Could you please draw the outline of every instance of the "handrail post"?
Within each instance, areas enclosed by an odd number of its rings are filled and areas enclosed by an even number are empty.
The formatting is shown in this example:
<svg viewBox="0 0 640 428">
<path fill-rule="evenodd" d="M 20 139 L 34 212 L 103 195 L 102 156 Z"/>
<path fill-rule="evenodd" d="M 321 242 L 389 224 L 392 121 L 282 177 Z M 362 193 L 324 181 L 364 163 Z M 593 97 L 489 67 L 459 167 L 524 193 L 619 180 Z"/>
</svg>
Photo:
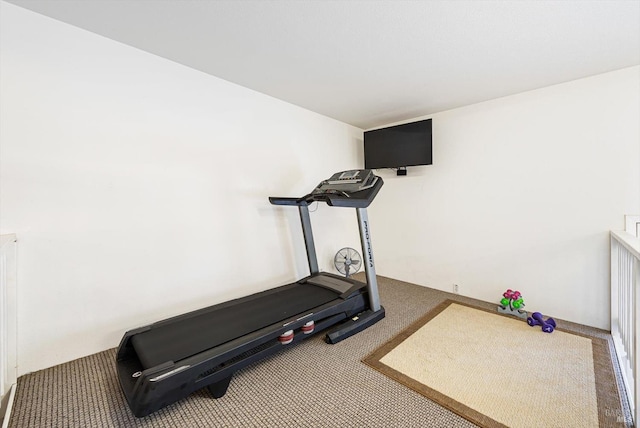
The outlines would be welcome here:
<svg viewBox="0 0 640 428">
<path fill-rule="evenodd" d="M 632 310 L 633 322 L 634 325 L 633 330 L 632 340 L 634 351 L 633 379 L 634 385 L 634 397 L 629 398 L 633 400 L 632 409 L 634 422 L 637 427 L 638 423 L 639 411 L 638 406 L 640 396 L 640 342 L 637 338 L 637 335 L 640 330 L 640 318 L 638 312 L 638 308 L 640 308 L 640 294 L 638 291 L 638 285 L 640 285 L 640 259 L 634 256 L 631 265 L 632 267 L 631 278 L 631 285 L 634 296 L 634 302 Z"/>
</svg>

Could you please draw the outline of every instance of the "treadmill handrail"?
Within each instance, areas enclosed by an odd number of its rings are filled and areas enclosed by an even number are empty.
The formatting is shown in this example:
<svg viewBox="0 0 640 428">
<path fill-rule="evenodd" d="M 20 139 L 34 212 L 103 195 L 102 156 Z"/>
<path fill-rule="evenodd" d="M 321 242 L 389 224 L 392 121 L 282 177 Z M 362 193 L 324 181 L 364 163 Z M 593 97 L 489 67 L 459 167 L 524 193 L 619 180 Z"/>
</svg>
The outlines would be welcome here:
<svg viewBox="0 0 640 428">
<path fill-rule="evenodd" d="M 310 204 L 306 199 L 311 195 L 309 194 L 301 198 L 283 197 L 269 197 L 270 204 L 276 205 L 299 206 L 305 206 Z"/>
</svg>

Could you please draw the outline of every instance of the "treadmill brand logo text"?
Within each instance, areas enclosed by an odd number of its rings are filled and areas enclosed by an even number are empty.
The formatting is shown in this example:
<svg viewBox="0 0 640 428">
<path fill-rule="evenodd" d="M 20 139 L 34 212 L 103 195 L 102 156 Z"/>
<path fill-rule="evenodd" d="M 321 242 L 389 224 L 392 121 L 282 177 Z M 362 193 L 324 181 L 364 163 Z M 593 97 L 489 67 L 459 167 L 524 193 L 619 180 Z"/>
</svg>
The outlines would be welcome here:
<svg viewBox="0 0 640 428">
<path fill-rule="evenodd" d="M 370 267 L 373 267 L 373 261 L 372 250 L 370 242 L 370 238 L 369 234 L 368 223 L 367 221 L 364 221 L 364 229 L 367 246 L 367 250 L 369 263 Z"/>
</svg>

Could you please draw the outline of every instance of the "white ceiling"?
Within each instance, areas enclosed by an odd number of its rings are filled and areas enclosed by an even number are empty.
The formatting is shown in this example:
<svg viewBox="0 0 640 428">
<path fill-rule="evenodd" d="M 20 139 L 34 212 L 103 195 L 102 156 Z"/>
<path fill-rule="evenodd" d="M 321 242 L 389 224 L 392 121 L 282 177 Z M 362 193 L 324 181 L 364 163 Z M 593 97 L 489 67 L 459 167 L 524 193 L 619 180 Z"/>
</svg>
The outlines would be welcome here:
<svg viewBox="0 0 640 428">
<path fill-rule="evenodd" d="M 108 0 L 9 0 L 9 2 L 118 41 L 364 129 L 368 129 L 482 101 L 640 64 L 640 0 L 476 1 L 460 0 L 386 1 L 299 1 Z"/>
</svg>

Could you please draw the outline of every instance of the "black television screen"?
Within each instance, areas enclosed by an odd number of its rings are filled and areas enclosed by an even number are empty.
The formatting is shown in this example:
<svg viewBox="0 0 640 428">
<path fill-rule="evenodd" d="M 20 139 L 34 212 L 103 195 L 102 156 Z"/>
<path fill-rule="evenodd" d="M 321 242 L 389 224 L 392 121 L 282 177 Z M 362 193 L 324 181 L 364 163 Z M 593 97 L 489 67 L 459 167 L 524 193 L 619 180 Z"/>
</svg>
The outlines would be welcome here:
<svg viewBox="0 0 640 428">
<path fill-rule="evenodd" d="M 364 132 L 364 156 L 366 169 L 387 168 L 397 168 L 411 166 L 432 164 L 432 119 L 420 121 Z"/>
</svg>

